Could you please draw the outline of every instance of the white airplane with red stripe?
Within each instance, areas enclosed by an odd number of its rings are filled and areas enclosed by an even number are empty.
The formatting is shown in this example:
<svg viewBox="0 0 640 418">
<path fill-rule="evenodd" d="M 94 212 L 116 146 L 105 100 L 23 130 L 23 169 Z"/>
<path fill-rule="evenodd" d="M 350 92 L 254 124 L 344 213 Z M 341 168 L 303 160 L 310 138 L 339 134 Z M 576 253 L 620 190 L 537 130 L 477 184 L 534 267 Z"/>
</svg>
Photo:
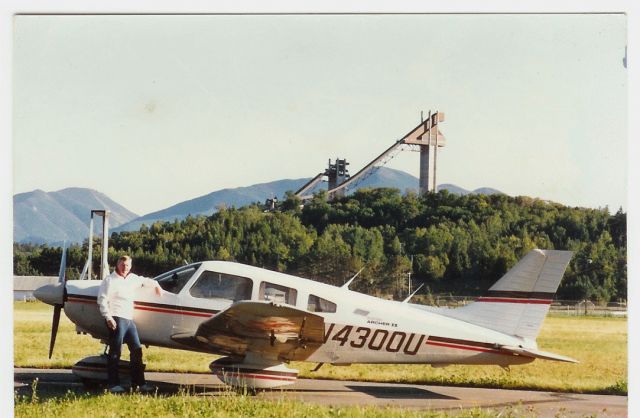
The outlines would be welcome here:
<svg viewBox="0 0 640 418">
<path fill-rule="evenodd" d="M 447 309 L 409 303 L 410 297 L 401 302 L 386 300 L 349 290 L 352 279 L 340 288 L 295 276 L 233 262 L 208 261 L 182 266 L 155 278 L 166 292 L 160 297 L 152 289 L 141 288 L 136 298 L 134 317 L 142 344 L 221 355 L 210 364 L 210 370 L 228 385 L 253 389 L 283 386 L 296 382 L 298 371 L 287 366 L 292 360 L 339 365 L 358 363 L 379 363 L 430 364 L 436 367 L 454 364 L 511 366 L 528 363 L 537 359 L 577 362 L 571 358 L 539 350 L 536 338 L 571 256 L 571 252 L 534 249 L 530 252 L 490 288 L 487 295 L 461 308 Z M 37 299 L 55 306 L 50 353 L 53 349 L 61 309 L 75 325 L 78 331 L 106 342 L 107 328 L 96 303 L 100 280 L 64 280 L 64 252 L 60 283 L 39 288 L 35 293 Z M 85 382 L 106 380 L 105 355 L 85 358 L 74 365 L 73 372 Z M 122 372 L 127 373 L 127 362 L 122 361 Z"/>
</svg>

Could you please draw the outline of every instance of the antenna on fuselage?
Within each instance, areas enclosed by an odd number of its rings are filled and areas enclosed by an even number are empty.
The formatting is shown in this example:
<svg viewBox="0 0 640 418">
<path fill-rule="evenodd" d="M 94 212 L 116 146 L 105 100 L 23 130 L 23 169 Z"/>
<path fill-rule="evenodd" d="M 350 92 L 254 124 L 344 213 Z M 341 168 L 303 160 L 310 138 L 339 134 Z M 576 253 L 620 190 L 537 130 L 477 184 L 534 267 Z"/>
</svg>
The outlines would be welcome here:
<svg viewBox="0 0 640 418">
<path fill-rule="evenodd" d="M 363 271 L 365 267 L 362 267 L 353 277 L 344 284 L 341 287 L 341 288 L 348 289 L 350 284 L 351 284 L 356 277 Z"/>
<path fill-rule="evenodd" d="M 412 293 L 405 299 L 401 302 L 404 303 L 408 303 L 408 302 L 424 285 L 424 283 L 423 283 Z"/>
</svg>

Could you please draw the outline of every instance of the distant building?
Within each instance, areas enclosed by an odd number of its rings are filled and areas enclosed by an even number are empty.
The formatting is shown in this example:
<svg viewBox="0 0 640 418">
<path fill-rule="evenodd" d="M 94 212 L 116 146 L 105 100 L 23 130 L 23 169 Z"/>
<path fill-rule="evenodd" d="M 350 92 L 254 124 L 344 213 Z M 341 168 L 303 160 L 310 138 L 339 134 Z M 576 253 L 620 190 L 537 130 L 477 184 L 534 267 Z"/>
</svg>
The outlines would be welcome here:
<svg viewBox="0 0 640 418">
<path fill-rule="evenodd" d="M 57 283 L 58 279 L 58 276 L 14 276 L 14 301 L 31 301 L 35 300 L 33 293 L 34 290 L 44 285 Z"/>
</svg>

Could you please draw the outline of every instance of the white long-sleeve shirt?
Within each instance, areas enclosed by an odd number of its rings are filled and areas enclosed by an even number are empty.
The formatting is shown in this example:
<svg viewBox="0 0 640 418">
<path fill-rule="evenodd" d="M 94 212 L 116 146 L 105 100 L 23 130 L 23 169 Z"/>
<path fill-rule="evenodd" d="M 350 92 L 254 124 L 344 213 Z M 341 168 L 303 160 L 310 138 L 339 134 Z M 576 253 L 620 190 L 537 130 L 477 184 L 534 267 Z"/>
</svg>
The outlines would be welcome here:
<svg viewBox="0 0 640 418">
<path fill-rule="evenodd" d="M 97 301 L 101 314 L 106 320 L 113 319 L 113 316 L 129 319 L 133 319 L 135 292 L 142 287 L 154 287 L 159 286 L 157 282 L 151 279 L 130 273 L 125 278 L 119 275 L 115 271 L 103 279 L 99 291 Z"/>
</svg>

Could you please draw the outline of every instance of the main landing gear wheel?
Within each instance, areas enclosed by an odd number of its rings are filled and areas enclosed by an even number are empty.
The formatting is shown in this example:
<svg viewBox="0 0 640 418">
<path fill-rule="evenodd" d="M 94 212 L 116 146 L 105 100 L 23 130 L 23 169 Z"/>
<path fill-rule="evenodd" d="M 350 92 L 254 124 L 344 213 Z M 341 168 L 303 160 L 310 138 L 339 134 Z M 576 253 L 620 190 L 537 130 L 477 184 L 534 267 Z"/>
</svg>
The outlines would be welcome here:
<svg viewBox="0 0 640 418">
<path fill-rule="evenodd" d="M 298 370 L 288 368 L 282 363 L 273 363 L 269 364 L 250 362 L 246 359 L 240 360 L 227 357 L 223 357 L 212 362 L 209 367 L 212 372 L 224 383 L 234 388 L 238 393 L 254 395 L 261 389 L 269 389 L 292 384 L 297 380 Z"/>
</svg>

